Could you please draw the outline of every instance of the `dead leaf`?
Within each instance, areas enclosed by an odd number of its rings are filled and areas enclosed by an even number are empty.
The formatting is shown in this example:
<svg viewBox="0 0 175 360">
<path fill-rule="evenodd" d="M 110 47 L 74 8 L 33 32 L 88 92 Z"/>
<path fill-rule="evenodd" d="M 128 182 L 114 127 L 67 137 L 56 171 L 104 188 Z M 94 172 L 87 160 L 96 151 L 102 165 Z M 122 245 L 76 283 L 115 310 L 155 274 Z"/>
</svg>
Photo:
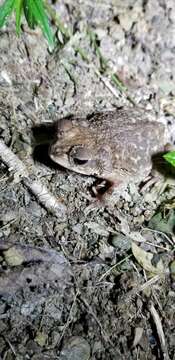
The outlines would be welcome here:
<svg viewBox="0 0 175 360">
<path fill-rule="evenodd" d="M 158 274 L 165 273 L 165 271 L 163 263 L 161 258 L 156 254 L 151 253 L 146 251 L 140 247 L 134 242 L 132 242 L 132 252 L 134 256 L 138 262 L 143 268 L 144 269 L 152 274 Z"/>
<path fill-rule="evenodd" d="M 143 333 L 143 328 L 139 327 L 137 327 L 136 326 L 134 339 L 133 343 L 132 348 L 136 347 L 139 343 L 142 337 Z"/>
<path fill-rule="evenodd" d="M 170 264 L 169 268 L 170 268 L 171 279 L 172 279 L 174 283 L 175 279 L 175 260 L 173 260 Z"/>
<path fill-rule="evenodd" d="M 46 344 L 48 338 L 47 334 L 42 333 L 44 332 L 37 331 L 36 338 L 35 336 L 35 341 L 39 346 L 44 347 Z"/>
</svg>

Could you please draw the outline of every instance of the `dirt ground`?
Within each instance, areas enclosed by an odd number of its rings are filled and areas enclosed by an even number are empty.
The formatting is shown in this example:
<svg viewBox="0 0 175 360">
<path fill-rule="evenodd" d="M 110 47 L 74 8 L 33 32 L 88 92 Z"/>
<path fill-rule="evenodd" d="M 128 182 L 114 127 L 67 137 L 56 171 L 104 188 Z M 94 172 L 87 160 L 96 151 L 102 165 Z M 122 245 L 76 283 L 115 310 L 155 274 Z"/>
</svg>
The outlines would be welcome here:
<svg viewBox="0 0 175 360">
<path fill-rule="evenodd" d="M 96 178 L 77 174 L 56 165 L 48 158 L 48 144 L 41 144 L 43 138 L 52 136 L 50 129 L 56 120 L 67 115 L 77 114 L 83 117 L 97 111 L 114 109 L 118 106 L 133 106 L 131 102 L 151 110 L 168 125 L 172 139 L 175 123 L 175 0 L 87 0 L 81 1 L 63 0 L 53 2 L 52 6 L 58 11 L 61 19 L 72 31 L 70 38 L 51 53 L 39 29 L 30 32 L 24 20 L 22 33 L 19 39 L 15 35 L 14 17 L 0 32 L 0 138 L 25 166 L 27 175 L 18 171 L 15 157 L 10 166 L 4 159 L 0 164 L 0 359 L 7 360 L 16 359 L 105 360 L 113 359 L 118 360 L 175 359 L 175 299 L 174 230 L 175 224 L 174 203 L 175 193 L 173 173 L 169 177 L 167 171 L 158 179 L 147 184 L 144 178 L 142 184 L 131 183 L 123 189 L 114 191 L 106 204 L 95 204 L 92 190 Z M 28 182 L 39 181 L 59 204 L 57 213 L 52 212 L 31 191 Z M 123 81 L 122 89 L 111 81 L 111 74 L 115 74 Z M 103 72 L 101 61 L 108 62 Z M 61 34 L 57 31 L 57 36 L 61 41 Z"/>
</svg>

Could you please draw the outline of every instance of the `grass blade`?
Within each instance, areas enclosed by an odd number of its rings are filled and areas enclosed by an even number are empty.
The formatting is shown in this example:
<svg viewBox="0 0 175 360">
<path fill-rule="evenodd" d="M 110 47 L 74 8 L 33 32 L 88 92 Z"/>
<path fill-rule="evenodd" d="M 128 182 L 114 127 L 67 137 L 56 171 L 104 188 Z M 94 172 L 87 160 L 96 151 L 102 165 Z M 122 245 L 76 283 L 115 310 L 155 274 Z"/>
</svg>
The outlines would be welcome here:
<svg viewBox="0 0 175 360">
<path fill-rule="evenodd" d="M 16 17 L 16 32 L 18 36 L 20 35 L 21 17 L 23 5 L 23 0 L 17 0 L 15 1 Z"/>
<path fill-rule="evenodd" d="M 53 9 L 48 1 L 49 0 L 45 0 L 44 5 L 47 12 L 54 23 L 57 26 L 59 31 L 60 31 L 64 38 L 68 40 L 71 36 L 71 30 L 67 28 L 61 20 L 56 10 Z"/>
<path fill-rule="evenodd" d="M 7 19 L 7 18 L 11 13 L 13 9 L 15 4 L 15 0 L 6 0 L 2 6 L 0 8 L 0 28 L 4 25 Z"/>
<path fill-rule="evenodd" d="M 34 29 L 37 24 L 37 23 L 33 14 L 31 2 L 31 0 L 24 0 L 23 3 L 23 8 L 25 17 L 27 21 L 28 25 L 31 29 Z"/>
<path fill-rule="evenodd" d="M 30 11 L 32 12 L 35 19 L 35 20 L 41 28 L 43 32 L 43 33 L 46 38 L 48 42 L 52 49 L 54 46 L 54 39 L 49 23 L 47 16 L 45 12 L 44 6 L 42 0 L 29 0 L 31 1 L 27 4 L 29 5 L 30 3 Z"/>
</svg>

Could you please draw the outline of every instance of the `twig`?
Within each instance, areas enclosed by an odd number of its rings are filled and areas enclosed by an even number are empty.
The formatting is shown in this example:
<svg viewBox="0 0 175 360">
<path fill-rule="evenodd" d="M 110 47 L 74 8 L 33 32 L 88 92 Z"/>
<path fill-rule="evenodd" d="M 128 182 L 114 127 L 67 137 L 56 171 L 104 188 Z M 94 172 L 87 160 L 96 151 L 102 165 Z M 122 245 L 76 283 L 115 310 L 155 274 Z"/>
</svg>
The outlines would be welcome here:
<svg viewBox="0 0 175 360">
<path fill-rule="evenodd" d="M 12 352 L 16 359 L 17 355 L 16 352 L 14 348 L 9 339 L 4 336 L 5 341 L 7 342 Z"/>
<path fill-rule="evenodd" d="M 158 336 L 160 341 L 162 351 L 164 359 L 168 360 L 170 359 L 168 353 L 166 343 L 165 337 L 161 321 L 158 313 L 153 304 L 154 303 L 151 303 L 149 309 L 155 324 L 157 331 Z"/>
<path fill-rule="evenodd" d="M 26 165 L 8 148 L 2 140 L 0 140 L 0 160 L 10 169 L 8 170 L 14 172 L 15 177 L 20 178 L 23 183 L 36 197 L 41 204 L 50 212 L 57 216 L 61 220 L 65 221 L 66 211 L 66 206 L 57 200 L 39 180 L 33 180 L 34 175 L 28 172 Z"/>
<path fill-rule="evenodd" d="M 105 77 L 101 75 L 99 71 L 96 67 L 91 65 L 93 67 L 96 74 L 99 78 L 110 91 L 118 100 L 119 98 L 119 92 L 113 87 L 115 86 L 112 86 L 109 80 Z"/>
<path fill-rule="evenodd" d="M 151 232 L 159 234 L 164 236 L 166 240 L 170 243 L 171 246 L 174 246 L 174 241 L 171 240 L 167 235 L 167 234 L 161 231 L 154 229 L 152 229 L 148 227 L 146 229 L 150 231 Z M 145 228 L 142 229 L 145 230 Z"/>
<path fill-rule="evenodd" d="M 142 291 L 148 287 L 149 287 L 154 284 L 159 280 L 160 280 L 161 276 L 160 278 L 160 275 L 155 275 L 155 276 L 151 278 L 151 279 L 147 281 L 142 285 L 141 285 L 139 290 L 137 291 Z"/>
<path fill-rule="evenodd" d="M 134 288 L 127 293 L 127 295 L 123 296 L 120 300 L 119 304 L 118 309 L 122 308 L 124 304 L 129 303 L 132 299 L 146 288 L 151 286 L 161 279 L 161 276 L 159 275 L 155 275 L 154 277 L 144 283 L 143 285 L 134 287 Z"/>
<path fill-rule="evenodd" d="M 108 275 L 114 270 L 112 269 L 114 269 L 129 259 L 132 255 L 133 254 L 129 255 L 114 265 L 107 270 L 100 278 L 98 282 L 99 283 Z"/>
<path fill-rule="evenodd" d="M 166 251 L 169 252 L 170 252 L 170 250 L 162 246 L 152 243 L 148 241 L 145 241 L 144 244 L 147 244 L 151 246 L 162 250 L 166 252 Z"/>
</svg>

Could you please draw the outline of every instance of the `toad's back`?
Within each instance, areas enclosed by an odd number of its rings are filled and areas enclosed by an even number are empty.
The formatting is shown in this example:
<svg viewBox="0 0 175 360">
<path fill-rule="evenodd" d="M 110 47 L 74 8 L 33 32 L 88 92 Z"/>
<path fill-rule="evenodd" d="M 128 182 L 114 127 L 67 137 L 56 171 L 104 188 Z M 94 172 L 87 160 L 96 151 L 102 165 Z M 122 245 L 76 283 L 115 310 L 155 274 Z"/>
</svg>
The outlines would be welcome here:
<svg viewBox="0 0 175 360">
<path fill-rule="evenodd" d="M 69 119 L 64 119 L 58 122 L 57 133 L 57 140 L 51 147 L 50 156 L 55 162 L 73 170 L 88 175 L 93 175 L 116 182 L 120 180 L 124 180 L 133 177 L 137 177 L 142 178 L 148 174 L 152 165 L 151 159 L 154 154 L 162 150 L 165 143 L 165 129 L 163 124 L 151 119 L 152 115 L 144 110 L 129 108 L 122 108 L 115 111 L 94 114 L 84 119 L 75 118 Z"/>
</svg>

